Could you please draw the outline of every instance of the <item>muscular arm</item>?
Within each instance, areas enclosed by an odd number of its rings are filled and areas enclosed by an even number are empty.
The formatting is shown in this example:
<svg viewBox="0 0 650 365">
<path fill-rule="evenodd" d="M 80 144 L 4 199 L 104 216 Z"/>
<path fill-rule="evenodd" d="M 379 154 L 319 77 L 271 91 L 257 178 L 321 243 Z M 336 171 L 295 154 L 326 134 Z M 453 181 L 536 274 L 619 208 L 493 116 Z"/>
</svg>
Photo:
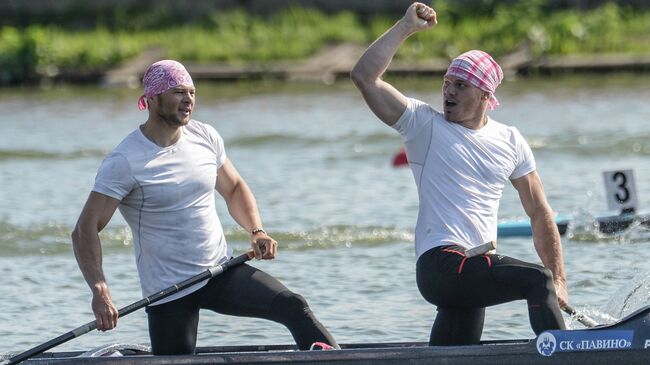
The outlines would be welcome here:
<svg viewBox="0 0 650 365">
<path fill-rule="evenodd" d="M 91 192 L 72 234 L 73 249 L 80 269 L 93 294 L 92 306 L 97 322 L 97 328 L 102 331 L 113 329 L 117 325 L 118 312 L 112 301 L 109 289 L 102 268 L 102 254 L 99 233 L 111 219 L 120 202 L 113 198 L 95 192 Z"/>
<path fill-rule="evenodd" d="M 436 24 L 436 15 L 434 10 L 421 3 L 413 3 L 407 10 L 405 16 L 374 42 L 368 48 L 354 67 L 351 73 L 352 80 L 361 93 L 369 107 L 378 118 L 388 125 L 393 125 L 403 113 L 407 105 L 407 100 L 405 96 L 391 85 L 380 78 L 388 67 L 393 57 L 404 40 L 417 31 L 429 28 Z"/>
<path fill-rule="evenodd" d="M 560 307 L 565 307 L 568 303 L 568 295 L 562 248 L 560 237 L 551 208 L 548 204 L 539 175 L 535 171 L 529 174 L 511 181 L 513 185 L 517 190 L 524 209 L 531 220 L 531 225 L 533 232 L 533 239 L 536 251 L 542 262 L 553 274 L 554 281 Z"/>
<path fill-rule="evenodd" d="M 262 227 L 261 219 L 255 198 L 251 190 L 230 161 L 228 158 L 223 165 L 218 171 L 218 177 L 216 183 L 216 189 L 224 199 L 227 205 L 230 214 L 238 224 L 250 233 L 253 229 Z M 277 243 L 264 232 L 260 232 L 251 237 L 251 244 L 257 258 L 270 259 L 274 258 L 277 250 Z M 260 246 L 265 247 L 264 253 L 260 250 Z"/>
</svg>

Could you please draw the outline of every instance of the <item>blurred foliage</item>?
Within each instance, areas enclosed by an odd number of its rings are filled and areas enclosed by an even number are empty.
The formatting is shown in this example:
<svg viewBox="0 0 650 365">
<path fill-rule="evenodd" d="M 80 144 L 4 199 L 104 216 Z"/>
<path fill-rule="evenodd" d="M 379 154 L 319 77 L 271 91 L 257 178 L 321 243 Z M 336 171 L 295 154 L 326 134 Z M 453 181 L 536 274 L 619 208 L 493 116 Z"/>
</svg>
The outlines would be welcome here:
<svg viewBox="0 0 650 365">
<path fill-rule="evenodd" d="M 214 14 L 200 26 L 186 26 L 161 33 L 155 43 L 161 46 L 174 44 L 174 47 L 166 47 L 166 55 L 171 58 L 203 62 L 216 61 L 225 61 L 230 63 L 252 61 L 266 61 L 303 58 L 314 53 L 325 44 L 347 41 L 362 42 L 366 41 L 366 34 L 351 12 L 343 12 L 333 16 L 327 16 L 315 10 L 308 10 L 300 8 L 291 8 L 265 19 L 259 17 L 251 19 L 250 15 L 241 10 L 224 13 Z M 178 42 L 179 38 L 185 41 Z"/>
<path fill-rule="evenodd" d="M 62 72 L 99 72 L 135 56 L 140 52 L 142 44 L 129 34 L 121 33 L 112 33 L 102 29 L 81 33 L 64 31 L 55 27 L 31 26 L 21 30 L 10 27 L 3 27 L 0 31 L 0 84 L 7 84 L 22 81 L 30 81 L 39 79 L 43 77 L 53 77 Z"/>
<path fill-rule="evenodd" d="M 125 14 L 112 17 L 110 22 L 100 20 L 93 30 L 73 30 L 53 25 L 32 25 L 22 28 L 7 26 L 0 28 L 0 84 L 31 81 L 68 72 L 89 72 L 106 70 L 134 57 L 147 48 L 156 47 L 163 50 L 165 57 L 179 59 L 185 62 L 218 62 L 243 63 L 305 58 L 315 53 L 324 45 L 340 42 L 354 42 L 366 46 L 393 25 L 397 19 L 394 15 L 377 15 L 363 20 L 350 11 L 327 15 L 317 10 L 293 7 L 268 16 L 251 15 L 242 10 L 206 14 L 197 21 L 171 23 L 172 14 L 162 10 L 139 15 Z M 568 9 L 549 12 L 546 1 L 472 0 L 474 8 L 467 8 L 469 0 L 454 2 L 439 0 L 433 4 L 438 14 L 439 23 L 434 29 L 413 35 L 399 50 L 397 57 L 407 61 L 439 57 L 451 58 L 466 50 L 480 48 L 498 57 L 515 51 L 524 45 L 529 45 L 535 56 L 599 53 L 650 53 L 650 12 L 624 7 L 612 3 L 587 11 Z"/>
<path fill-rule="evenodd" d="M 399 50 L 398 57 L 415 60 L 433 56 L 452 58 L 464 51 L 480 48 L 498 57 L 511 53 L 525 45 L 530 46 L 534 56 L 555 55 L 611 53 L 650 53 L 650 12 L 636 10 L 610 3 L 589 11 L 573 9 L 551 12 L 546 9 L 544 0 L 520 1 L 509 5 L 502 3 L 490 9 L 489 15 L 461 16 L 463 7 L 442 1 L 434 2 L 434 7 L 437 11 L 439 23 L 433 31 L 417 33 Z M 372 36 L 378 36 L 389 22 L 385 19 L 377 19 L 371 27 Z"/>
</svg>

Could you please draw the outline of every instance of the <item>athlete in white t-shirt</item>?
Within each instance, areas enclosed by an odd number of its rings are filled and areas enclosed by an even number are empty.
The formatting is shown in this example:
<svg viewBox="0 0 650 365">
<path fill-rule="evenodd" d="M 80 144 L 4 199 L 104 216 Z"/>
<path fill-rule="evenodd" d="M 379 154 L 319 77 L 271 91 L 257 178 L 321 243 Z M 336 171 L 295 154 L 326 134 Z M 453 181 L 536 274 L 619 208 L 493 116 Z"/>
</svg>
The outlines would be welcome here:
<svg viewBox="0 0 650 365">
<path fill-rule="evenodd" d="M 443 113 L 420 101 L 408 98 L 381 78 L 400 45 L 413 33 L 433 27 L 437 22 L 435 10 L 421 3 L 414 3 L 408 8 L 404 17 L 370 46 L 354 67 L 351 76 L 370 108 L 381 121 L 397 130 L 402 135 L 409 164 L 415 179 L 419 196 L 418 218 L 415 230 L 416 270 L 418 288 L 425 299 L 438 307 L 438 312 L 430 337 L 430 345 L 449 345 L 479 343 L 482 333 L 485 307 L 520 299 L 527 299 L 532 329 L 537 333 L 547 330 L 565 328 L 560 307 L 567 305 L 568 297 L 560 237 L 544 192 L 530 147 L 516 128 L 507 126 L 487 117 L 487 111 L 500 105 L 494 94 L 503 77 L 500 67 L 487 53 L 475 50 L 464 53 L 452 61 L 445 75 L 442 90 L 444 100 Z M 523 206 L 531 220 L 535 248 L 544 266 L 525 262 L 495 253 L 498 209 L 504 186 L 508 181 L 516 188 Z"/>
<path fill-rule="evenodd" d="M 233 218 L 251 234 L 252 248 L 257 259 L 274 259 L 278 243 L 264 232 L 254 196 L 227 156 L 222 138 L 212 126 L 190 119 L 195 103 L 195 88 L 190 76 L 182 65 L 176 61 L 164 60 L 150 66 L 143 78 L 145 92 L 139 102 L 140 109 L 148 108 L 149 116 L 146 122 L 127 136 L 104 160 L 98 171 L 92 191 L 85 205 L 72 235 L 74 251 L 80 268 L 93 294 L 92 305 L 98 329 L 103 331 L 112 329 L 117 325 L 118 312 L 112 300 L 103 272 L 100 240 L 98 235 L 118 208 L 130 227 L 134 238 L 135 254 L 143 295 L 149 296 L 205 271 L 230 259 L 233 253 L 226 241 L 215 206 L 215 190 L 223 197 Z M 224 314 L 263 318 L 282 323 L 290 330 L 300 349 L 309 349 L 313 343 L 337 344 L 329 333 L 315 317 L 303 297 L 291 291 L 276 279 L 252 266 L 243 264 L 146 307 L 153 354 L 189 354 L 195 351 L 200 308 L 208 309 Z"/>
</svg>

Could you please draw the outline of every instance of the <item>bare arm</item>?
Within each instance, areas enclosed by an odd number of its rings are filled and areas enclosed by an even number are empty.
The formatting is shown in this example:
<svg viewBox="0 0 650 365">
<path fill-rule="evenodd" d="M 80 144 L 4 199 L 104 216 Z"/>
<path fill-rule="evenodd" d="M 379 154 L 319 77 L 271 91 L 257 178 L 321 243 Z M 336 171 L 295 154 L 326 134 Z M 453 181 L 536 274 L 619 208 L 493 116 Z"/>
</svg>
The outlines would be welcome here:
<svg viewBox="0 0 650 365">
<path fill-rule="evenodd" d="M 409 6 L 403 18 L 399 20 L 396 24 L 370 45 L 354 67 L 351 73 L 352 80 L 361 93 L 369 107 L 378 118 L 388 125 L 393 125 L 403 113 L 407 105 L 407 100 L 405 96 L 391 85 L 380 78 L 388 67 L 393 57 L 405 39 L 415 32 L 429 28 L 437 23 L 435 11 L 424 4 L 416 2 Z"/>
<path fill-rule="evenodd" d="M 102 254 L 99 233 L 110 220 L 118 206 L 120 201 L 102 194 L 91 192 L 79 218 L 72 235 L 73 249 L 80 269 L 93 294 L 92 307 L 97 323 L 97 329 L 104 331 L 114 328 L 117 324 L 118 312 L 112 301 L 109 289 L 102 268 Z"/>
<path fill-rule="evenodd" d="M 551 208 L 548 204 L 539 175 L 534 171 L 532 173 L 511 181 L 513 185 L 517 190 L 524 209 L 531 220 L 531 225 L 533 232 L 533 239 L 536 251 L 542 262 L 553 274 L 554 282 L 559 303 L 562 309 L 568 304 L 568 295 L 562 248 L 560 237 Z"/>
<path fill-rule="evenodd" d="M 262 222 L 254 195 L 244 180 L 232 164 L 228 158 L 218 172 L 218 177 L 216 183 L 216 189 L 224 199 L 227 205 L 230 214 L 238 224 L 250 233 L 257 228 L 262 228 Z M 277 242 L 263 231 L 251 235 L 251 245 L 257 259 L 273 259 L 277 251 Z"/>
</svg>

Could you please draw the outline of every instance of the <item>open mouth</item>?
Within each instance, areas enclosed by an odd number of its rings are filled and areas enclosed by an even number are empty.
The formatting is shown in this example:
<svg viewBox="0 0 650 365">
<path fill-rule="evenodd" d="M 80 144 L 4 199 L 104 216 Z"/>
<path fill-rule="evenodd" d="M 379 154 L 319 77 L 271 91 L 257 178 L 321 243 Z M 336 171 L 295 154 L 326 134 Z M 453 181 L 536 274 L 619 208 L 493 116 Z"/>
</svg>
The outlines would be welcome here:
<svg viewBox="0 0 650 365">
<path fill-rule="evenodd" d="M 446 107 L 453 107 L 457 105 L 456 102 L 449 100 L 445 100 L 444 105 Z"/>
</svg>

